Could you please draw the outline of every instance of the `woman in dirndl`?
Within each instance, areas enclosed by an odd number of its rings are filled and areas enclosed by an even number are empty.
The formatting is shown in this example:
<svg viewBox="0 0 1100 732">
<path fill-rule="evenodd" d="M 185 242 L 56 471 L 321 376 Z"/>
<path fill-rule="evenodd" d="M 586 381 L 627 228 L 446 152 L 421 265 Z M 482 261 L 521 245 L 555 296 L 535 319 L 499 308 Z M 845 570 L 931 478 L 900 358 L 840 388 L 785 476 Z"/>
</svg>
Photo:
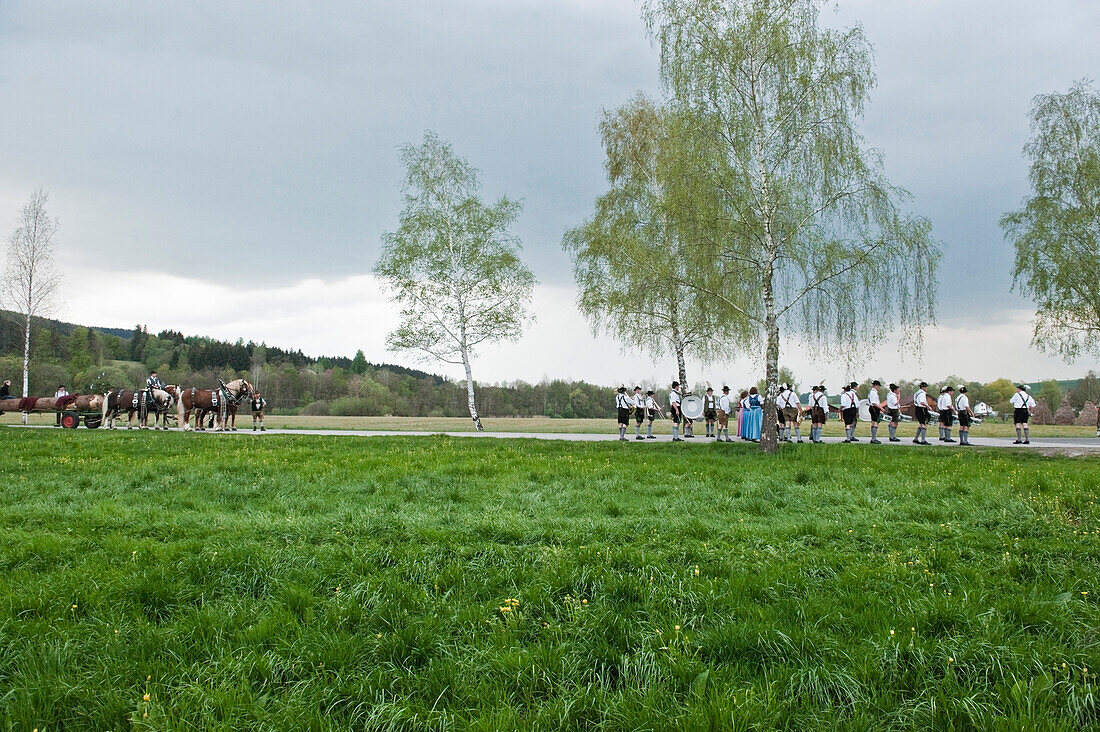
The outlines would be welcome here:
<svg viewBox="0 0 1100 732">
<path fill-rule="evenodd" d="M 748 392 L 743 390 L 740 395 L 738 405 L 736 436 L 746 439 L 744 436 L 744 423 L 748 410 L 747 402 Z"/>
<path fill-rule="evenodd" d="M 763 404 L 756 387 L 752 387 L 749 392 L 748 401 L 749 408 L 746 415 L 745 436 L 748 440 L 755 442 L 759 442 L 761 437 L 763 416 Z"/>
</svg>

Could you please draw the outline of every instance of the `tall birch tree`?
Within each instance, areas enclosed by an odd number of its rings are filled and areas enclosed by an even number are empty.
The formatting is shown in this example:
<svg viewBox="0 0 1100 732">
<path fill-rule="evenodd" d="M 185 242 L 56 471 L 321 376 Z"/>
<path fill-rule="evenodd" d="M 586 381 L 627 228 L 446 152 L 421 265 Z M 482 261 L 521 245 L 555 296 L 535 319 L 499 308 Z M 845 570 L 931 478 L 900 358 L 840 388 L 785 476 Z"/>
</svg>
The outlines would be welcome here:
<svg viewBox="0 0 1100 732">
<path fill-rule="evenodd" d="M 1015 248 L 1014 286 L 1035 302 L 1037 308 L 1032 343 L 1071 361 L 1083 352 L 1100 355 L 1100 95 L 1088 80 L 1076 82 L 1068 92 L 1036 96 L 1031 113 L 1032 137 L 1023 151 L 1031 161 L 1030 178 L 1033 192 L 1020 210 L 1004 215 L 1001 224 Z"/>
<path fill-rule="evenodd" d="M 3 291 L 24 319 L 24 346 L 22 392 L 25 398 L 29 393 L 29 374 L 32 319 L 46 314 L 53 305 L 60 278 L 54 267 L 55 238 L 59 225 L 57 220 L 49 215 L 46 208 L 49 196 L 43 189 L 37 189 L 21 210 L 18 226 L 8 239 L 6 269 L 3 280 Z"/>
<path fill-rule="evenodd" d="M 386 340 L 392 350 L 413 352 L 423 359 L 464 366 L 469 412 L 477 431 L 484 429 L 477 411 L 471 361 L 481 344 L 518 339 L 531 319 L 528 308 L 536 279 L 519 257 L 521 242 L 510 230 L 520 211 L 520 204 L 505 197 L 490 205 L 480 201 L 477 170 L 455 154 L 451 146 L 429 131 L 421 144 L 402 147 L 401 158 L 407 169 L 404 191 L 404 207 L 397 230 L 383 235 L 383 251 L 374 269 L 401 307 L 401 324 Z"/>
<path fill-rule="evenodd" d="M 725 302 L 704 295 L 688 282 L 709 272 L 693 273 L 693 260 L 684 253 L 694 243 L 692 221 L 677 218 L 677 201 L 692 178 L 679 175 L 682 165 L 675 121 L 642 93 L 617 110 L 605 111 L 599 127 L 605 150 L 610 190 L 597 199 L 594 217 L 565 235 L 562 246 L 570 255 L 578 288 L 578 307 L 596 330 L 618 339 L 625 349 L 644 352 L 656 357 L 671 355 L 677 360 L 678 380 L 687 387 L 686 355 L 702 358 L 731 354 L 741 341 L 735 332 L 722 327 L 731 320 L 724 314 Z"/>
<path fill-rule="evenodd" d="M 700 266 L 714 269 L 723 287 L 714 288 L 705 277 L 694 283 L 708 295 L 724 300 L 738 318 L 752 327 L 763 345 L 766 377 L 765 414 L 772 414 L 778 390 L 780 341 L 783 332 L 827 353 L 843 353 L 851 360 L 870 351 L 886 334 L 898 328 L 909 342 L 919 342 L 923 325 L 933 319 L 938 251 L 932 240 L 928 221 L 901 211 L 908 194 L 885 180 L 880 154 L 866 146 L 857 127 L 875 80 L 871 48 L 860 27 L 832 31 L 819 25 L 820 0 L 645 0 L 642 13 L 660 48 L 660 72 L 674 112 L 689 119 L 700 148 L 711 150 L 700 168 L 719 215 L 711 222 L 718 233 L 712 246 L 695 249 Z M 763 451 L 777 450 L 775 420 L 764 419 Z"/>
</svg>

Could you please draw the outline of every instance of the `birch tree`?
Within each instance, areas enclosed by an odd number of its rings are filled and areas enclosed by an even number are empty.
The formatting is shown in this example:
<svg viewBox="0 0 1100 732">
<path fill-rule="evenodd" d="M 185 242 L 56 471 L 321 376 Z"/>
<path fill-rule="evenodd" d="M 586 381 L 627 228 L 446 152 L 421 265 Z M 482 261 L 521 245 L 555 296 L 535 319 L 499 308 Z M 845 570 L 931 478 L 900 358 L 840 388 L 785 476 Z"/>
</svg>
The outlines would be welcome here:
<svg viewBox="0 0 1100 732">
<path fill-rule="evenodd" d="M 1037 308 L 1032 343 L 1071 361 L 1083 352 L 1100 355 L 1100 95 L 1088 81 L 1079 81 L 1066 94 L 1039 95 L 1034 100 L 1031 115 L 1032 137 L 1023 151 L 1031 161 L 1030 180 L 1034 194 L 1024 201 L 1022 208 L 1003 217 L 1001 224 L 1015 248 L 1014 286 L 1035 302 Z"/>
<path fill-rule="evenodd" d="M 479 346 L 486 343 L 518 339 L 531 318 L 527 311 L 536 279 L 519 257 L 521 242 L 509 231 L 520 211 L 520 204 L 505 197 L 488 206 L 480 200 L 477 170 L 455 154 L 451 146 L 429 131 L 420 145 L 402 147 L 401 158 L 407 169 L 403 209 L 397 230 L 383 236 L 383 251 L 374 269 L 401 307 L 401 325 L 386 338 L 391 350 L 410 351 L 425 359 L 464 366 L 469 412 L 477 431 L 483 430 L 477 410 L 471 362 Z"/>
<path fill-rule="evenodd" d="M 32 319 L 46 314 L 52 306 L 60 279 L 54 268 L 55 238 L 59 222 L 47 213 L 48 192 L 38 189 L 20 211 L 19 224 L 8 240 L 6 269 L 3 281 L 3 291 L 24 319 L 24 344 L 22 393 L 25 398 L 29 393 L 29 374 Z"/>
<path fill-rule="evenodd" d="M 711 267 L 719 276 L 695 282 L 707 295 L 724 300 L 740 321 L 750 324 L 763 346 L 766 377 L 765 414 L 772 414 L 779 381 L 779 345 L 784 332 L 825 353 L 845 354 L 850 361 L 870 351 L 886 334 L 897 328 L 909 343 L 920 341 L 922 326 L 933 318 L 938 250 L 932 241 L 928 221 L 901 211 L 909 194 L 886 181 L 879 153 L 866 147 L 857 127 L 875 80 L 871 48 L 859 27 L 833 31 L 819 26 L 820 0 L 646 0 L 643 15 L 660 48 L 660 74 L 674 111 L 688 120 L 700 147 L 711 150 L 699 168 L 719 215 L 711 222 L 718 233 L 712 246 L 695 249 L 700 268 Z M 775 420 L 765 418 L 762 450 L 777 450 Z"/>
<path fill-rule="evenodd" d="M 691 179 L 677 175 L 679 165 L 675 122 L 649 98 L 641 94 L 617 110 L 605 111 L 599 127 L 605 150 L 610 190 L 597 199 L 594 217 L 565 235 L 562 246 L 570 255 L 578 288 L 578 307 L 596 331 L 618 339 L 626 350 L 641 351 L 656 357 L 671 355 L 677 360 L 678 380 L 687 388 L 686 355 L 701 358 L 731 354 L 739 341 L 735 333 L 717 331 L 728 319 L 718 311 L 727 309 L 723 302 L 703 295 L 687 283 L 697 276 L 684 250 L 692 244 L 692 230 L 675 217 L 678 188 Z"/>
</svg>

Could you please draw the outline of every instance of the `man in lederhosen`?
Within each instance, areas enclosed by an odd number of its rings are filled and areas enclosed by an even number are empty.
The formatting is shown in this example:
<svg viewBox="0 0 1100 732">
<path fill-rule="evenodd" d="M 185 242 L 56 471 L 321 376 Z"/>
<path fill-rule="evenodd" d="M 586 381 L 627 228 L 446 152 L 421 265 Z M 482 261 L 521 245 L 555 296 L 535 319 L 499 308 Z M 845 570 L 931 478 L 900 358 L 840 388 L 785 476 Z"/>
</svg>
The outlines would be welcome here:
<svg viewBox="0 0 1100 732">
<path fill-rule="evenodd" d="M 973 415 L 970 404 L 966 385 L 960 385 L 958 389 L 959 393 L 955 400 L 955 407 L 959 422 L 960 446 L 966 445 L 967 446 L 972 445 L 969 441 L 969 433 Z"/>
<path fill-rule="evenodd" d="M 706 433 L 706 438 L 717 437 L 715 433 L 715 422 L 717 418 L 717 400 L 714 394 L 712 387 L 708 385 L 704 399 L 704 414 Z"/>
<path fill-rule="evenodd" d="M 257 423 L 260 431 L 266 431 L 264 425 L 264 413 L 267 403 L 259 391 L 255 391 L 251 399 L 250 403 L 253 421 L 253 431 L 257 431 Z"/>
<path fill-rule="evenodd" d="M 644 440 L 645 438 L 640 433 L 641 426 L 645 420 L 645 399 L 640 386 L 635 386 L 632 402 L 635 420 L 635 428 L 636 440 Z"/>
<path fill-rule="evenodd" d="M 801 414 L 801 404 L 790 383 L 782 385 L 780 394 L 777 399 L 777 406 L 783 416 L 784 429 L 781 439 L 786 442 L 791 442 L 792 430 L 799 443 L 803 442 L 800 435 L 799 421 Z"/>
<path fill-rule="evenodd" d="M 878 389 L 881 385 L 880 380 L 873 380 L 867 396 L 870 416 L 870 427 L 871 435 L 870 444 L 881 444 L 877 437 L 879 427 L 882 417 L 882 409 Z"/>
<path fill-rule="evenodd" d="M 829 408 L 828 405 L 826 388 L 822 385 L 818 385 L 813 387 L 810 400 L 811 416 L 811 442 L 820 444 L 822 441 L 822 432 L 826 422 Z"/>
<path fill-rule="evenodd" d="M 619 434 L 620 441 L 627 441 L 625 434 L 629 422 L 632 409 L 632 399 L 627 395 L 625 386 L 621 386 L 617 389 L 616 400 L 616 405 Z"/>
<path fill-rule="evenodd" d="M 894 442 L 902 441 L 897 436 L 897 429 L 900 422 L 900 394 L 898 384 L 891 383 L 888 387 L 888 391 L 885 403 L 886 412 L 890 419 L 889 426 L 889 441 Z"/>
<path fill-rule="evenodd" d="M 944 387 L 943 391 L 938 401 L 937 406 L 940 416 L 939 420 L 943 434 L 942 441 L 946 443 L 955 443 L 956 441 L 951 436 L 954 419 L 955 408 L 954 401 L 954 387 L 949 385 Z"/>
<path fill-rule="evenodd" d="M 653 390 L 648 390 L 646 394 L 645 403 L 645 409 L 648 422 L 646 439 L 657 439 L 653 432 L 653 427 L 654 421 L 658 416 L 662 414 L 662 409 L 655 399 Z"/>
<path fill-rule="evenodd" d="M 1020 384 L 1010 401 L 1014 409 L 1014 421 L 1017 437 L 1013 444 L 1030 444 L 1028 423 L 1032 412 L 1036 405 L 1035 401 L 1028 393 L 1026 385 Z"/>
<path fill-rule="evenodd" d="M 845 424 L 845 443 L 858 442 L 859 440 L 855 436 L 855 432 L 858 415 L 858 405 L 857 382 L 851 382 L 841 396 L 841 407 L 843 420 Z"/>
<path fill-rule="evenodd" d="M 729 418 L 733 408 L 731 404 L 729 395 L 730 389 L 728 386 L 722 386 L 722 396 L 718 398 L 717 407 L 717 441 L 731 442 L 728 433 L 728 426 Z"/>
<path fill-rule="evenodd" d="M 927 390 L 928 384 L 921 380 L 918 390 L 914 396 L 914 415 L 918 425 L 916 436 L 913 440 L 914 444 L 929 445 L 926 439 L 927 425 L 929 420 L 930 406 L 927 401 Z"/>
<path fill-rule="evenodd" d="M 672 422 L 672 441 L 683 441 L 679 436 L 679 428 L 682 418 L 680 407 L 681 405 L 681 395 L 679 389 L 679 383 L 673 380 L 669 394 L 670 410 L 670 418 Z"/>
</svg>

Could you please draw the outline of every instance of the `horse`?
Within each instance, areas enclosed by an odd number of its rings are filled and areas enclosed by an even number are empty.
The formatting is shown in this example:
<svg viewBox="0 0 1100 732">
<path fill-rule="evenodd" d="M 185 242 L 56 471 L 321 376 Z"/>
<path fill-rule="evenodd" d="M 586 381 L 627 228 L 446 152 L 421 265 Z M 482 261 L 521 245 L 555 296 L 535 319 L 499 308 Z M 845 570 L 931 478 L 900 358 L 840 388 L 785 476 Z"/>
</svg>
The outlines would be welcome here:
<svg viewBox="0 0 1100 732">
<path fill-rule="evenodd" d="M 148 417 L 151 410 L 154 416 L 154 430 L 161 428 L 168 430 L 166 419 L 174 398 L 168 391 L 160 389 L 146 389 L 135 391 L 116 389 L 103 395 L 102 410 L 102 420 L 108 429 L 114 429 L 114 421 L 123 410 L 127 413 L 127 429 L 132 429 L 135 413 L 138 418 L 138 429 L 148 429 Z"/>
<path fill-rule="evenodd" d="M 254 390 L 251 384 L 245 379 L 237 379 L 227 383 L 223 383 L 215 390 L 187 389 L 180 389 L 176 386 L 178 424 L 182 430 L 188 431 L 192 429 L 189 422 L 192 411 L 196 416 L 196 430 L 200 431 L 204 430 L 202 417 L 208 412 L 213 412 L 216 417 L 216 431 L 224 431 L 232 409 L 243 400 L 251 397 Z"/>
</svg>

